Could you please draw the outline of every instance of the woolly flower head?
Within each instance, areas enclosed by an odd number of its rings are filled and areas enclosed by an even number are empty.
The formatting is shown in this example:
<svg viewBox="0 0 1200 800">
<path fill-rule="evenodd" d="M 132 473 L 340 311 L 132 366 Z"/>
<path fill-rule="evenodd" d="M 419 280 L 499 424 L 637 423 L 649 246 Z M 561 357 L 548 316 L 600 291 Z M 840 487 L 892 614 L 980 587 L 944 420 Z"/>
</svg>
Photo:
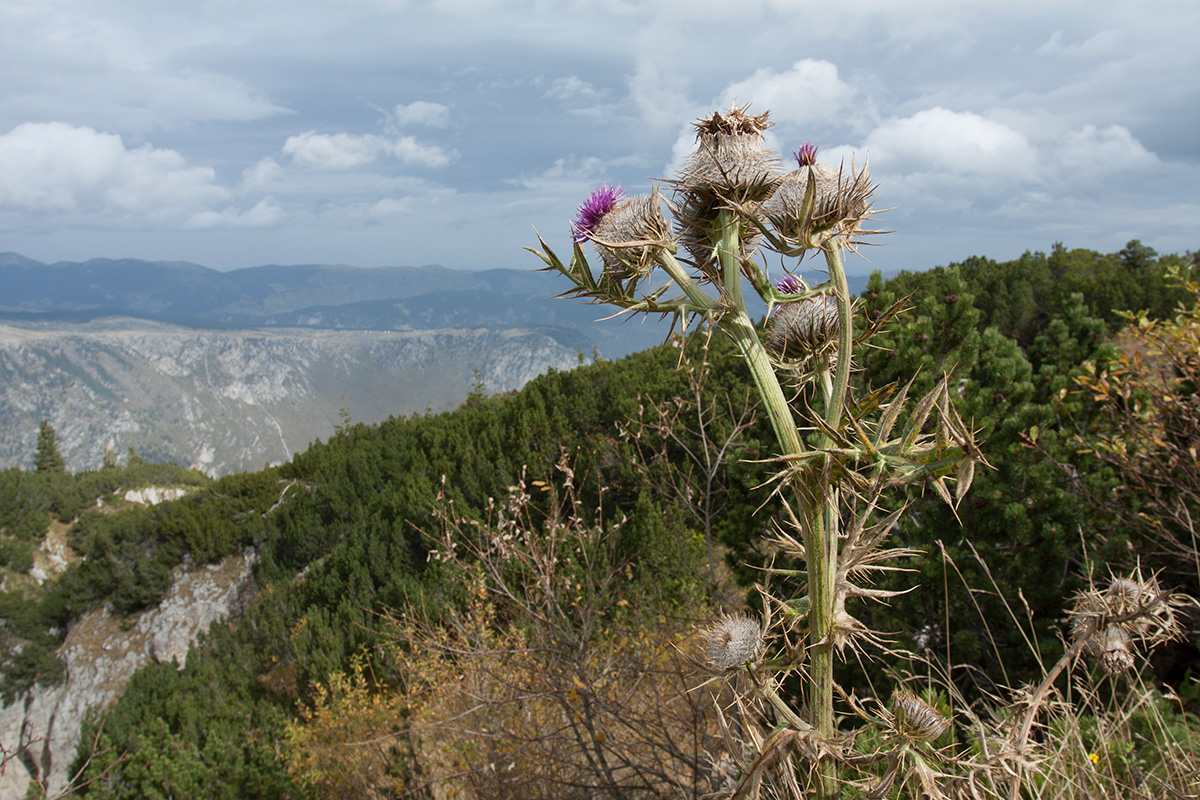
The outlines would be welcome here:
<svg viewBox="0 0 1200 800">
<path fill-rule="evenodd" d="M 704 633 L 705 653 L 708 662 L 719 669 L 726 670 L 738 667 L 756 660 L 762 652 L 763 644 L 762 632 L 759 623 L 751 617 L 743 615 L 724 616 Z"/>
<path fill-rule="evenodd" d="M 604 184 L 591 193 L 579 209 L 573 227 L 576 244 L 591 240 L 604 264 L 604 274 L 611 280 L 619 282 L 636 281 L 652 269 L 656 260 L 666 248 L 672 247 L 670 226 L 662 212 L 661 201 L 657 188 L 648 195 L 626 198 L 620 188 Z"/>
<path fill-rule="evenodd" d="M 766 218 L 781 236 L 801 250 L 818 247 L 834 235 L 850 241 L 863 232 L 862 223 L 871 216 L 872 195 L 875 189 L 866 166 L 856 173 L 853 169 L 848 174 L 816 160 L 818 149 L 814 143 L 808 142 L 792 152 L 799 166 L 781 179 L 776 190 L 762 208 Z"/>
<path fill-rule="evenodd" d="M 745 107 L 734 106 L 727 111 L 718 111 L 695 121 L 697 147 L 686 159 L 676 180 L 676 214 L 680 231 L 679 241 L 686 248 L 705 279 L 720 282 L 720 271 L 712 257 L 713 237 L 719 229 L 716 223 L 720 212 L 736 206 L 751 211 L 771 196 L 782 174 L 776 154 L 765 146 L 763 132 L 772 126 L 768 113 L 750 114 Z M 759 235 L 751 224 L 742 227 L 740 246 L 745 256 L 751 254 L 758 245 Z"/>
<path fill-rule="evenodd" d="M 827 295 L 819 295 L 781 306 L 774 316 L 766 341 L 767 348 L 783 359 L 794 360 L 802 359 L 820 352 L 833 341 L 840 328 L 840 317 L 837 300 Z M 781 281 L 780 290 L 785 291 Z"/>
<path fill-rule="evenodd" d="M 624 197 L 624 193 L 620 185 L 612 186 L 604 183 L 589 194 L 585 201 L 578 207 L 575 221 L 572 225 L 573 233 L 573 241 L 578 244 L 586 242 L 589 236 L 600 222 Z"/>
</svg>

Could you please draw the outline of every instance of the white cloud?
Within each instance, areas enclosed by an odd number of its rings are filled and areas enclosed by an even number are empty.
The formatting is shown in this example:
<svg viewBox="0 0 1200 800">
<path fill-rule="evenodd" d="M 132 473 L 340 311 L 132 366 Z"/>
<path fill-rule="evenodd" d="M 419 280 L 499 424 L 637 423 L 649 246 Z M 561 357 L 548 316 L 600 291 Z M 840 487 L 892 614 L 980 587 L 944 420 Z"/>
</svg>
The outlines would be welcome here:
<svg viewBox="0 0 1200 800">
<path fill-rule="evenodd" d="M 283 176 L 285 170 L 273 158 L 267 157 L 242 171 L 242 186 L 249 190 L 260 190 L 271 185 Z"/>
<path fill-rule="evenodd" d="M 192 216 L 185 222 L 185 227 L 192 229 L 231 228 L 263 228 L 274 227 L 285 219 L 285 212 L 270 198 L 264 198 L 247 211 L 241 211 L 231 206 L 221 211 L 206 211 Z"/>
<path fill-rule="evenodd" d="M 119 136 L 59 122 L 22 124 L 0 138 L 0 208 L 20 212 L 100 214 L 161 220 L 196 212 L 227 200 L 230 193 L 215 183 L 215 172 L 209 167 L 190 167 L 178 152 L 146 146 L 128 150 Z"/>
<path fill-rule="evenodd" d="M 1039 160 L 1037 150 L 1023 134 L 1001 123 L 971 112 L 955 112 L 936 106 L 904 118 L 888 120 L 868 135 L 867 144 L 872 165 L 893 173 L 944 173 L 957 176 L 985 176 L 1011 181 L 1035 180 Z"/>
<path fill-rule="evenodd" d="M 592 84 L 574 75 L 557 79 L 552 82 L 550 88 L 544 93 L 543 97 L 564 102 L 578 99 L 590 101 L 597 97 L 598 93 Z"/>
<path fill-rule="evenodd" d="M 308 131 L 288 138 L 281 151 L 292 157 L 293 163 L 305 167 L 324 170 L 341 170 L 350 169 L 371 162 L 389 146 L 387 140 L 375 135 L 356 135 L 343 133 L 331 134 L 319 134 L 314 131 Z"/>
<path fill-rule="evenodd" d="M 1062 31 L 1055 31 L 1046 42 L 1041 45 L 1037 51 L 1040 55 L 1063 56 L 1074 58 L 1092 58 L 1107 57 L 1120 54 L 1121 42 L 1117 32 L 1110 30 L 1104 30 L 1080 42 L 1071 44 L 1065 44 Z"/>
<path fill-rule="evenodd" d="M 411 136 L 403 136 L 393 140 L 373 134 L 360 135 L 343 133 L 329 134 L 319 134 L 314 131 L 308 131 L 288 138 L 282 149 L 299 166 L 320 170 L 349 170 L 371 162 L 382 155 L 390 155 L 405 163 L 431 167 L 444 166 L 452 160 L 452 154 L 435 145 L 424 145 Z"/>
<path fill-rule="evenodd" d="M 651 61 L 642 61 L 628 81 L 631 100 L 638 109 L 641 120 L 653 130 L 663 131 L 675 128 L 681 121 L 691 119 L 697 112 L 698 106 L 688 97 L 689 81 L 685 76 L 673 72 Z"/>
<path fill-rule="evenodd" d="M 427 101 L 414 101 L 413 103 L 396 105 L 393 110 L 391 118 L 395 125 L 402 128 L 412 125 L 419 125 L 439 128 L 446 127 L 449 123 L 450 107 L 441 104 Z"/>
<path fill-rule="evenodd" d="M 1052 162 L 1062 179 L 1087 186 L 1097 185 L 1117 175 L 1155 170 L 1161 165 L 1159 159 L 1142 145 L 1125 126 L 1112 125 L 1102 129 L 1092 125 L 1084 125 L 1081 129 L 1069 132 L 1058 144 L 1053 155 Z"/>
<path fill-rule="evenodd" d="M 452 161 L 453 155 L 435 145 L 427 145 L 419 143 L 413 136 L 403 136 L 390 143 L 387 151 L 407 164 L 416 164 L 429 167 L 439 167 L 444 166 Z"/>
<path fill-rule="evenodd" d="M 778 123 L 789 123 L 801 126 L 838 119 L 856 95 L 854 89 L 839 78 L 837 66 L 826 60 L 804 59 L 795 62 L 789 70 L 780 73 L 767 68 L 759 69 L 748 78 L 728 85 L 722 92 L 717 103 L 719 108 L 752 103 L 751 112 L 771 111 L 771 119 Z"/>
<path fill-rule="evenodd" d="M 552 166 L 540 172 L 509 181 L 512 184 L 537 191 L 552 190 L 557 187 L 579 187 L 604 177 L 607 171 L 607 165 L 602 159 L 592 156 L 582 158 L 573 155 L 567 158 L 556 159 Z"/>
</svg>

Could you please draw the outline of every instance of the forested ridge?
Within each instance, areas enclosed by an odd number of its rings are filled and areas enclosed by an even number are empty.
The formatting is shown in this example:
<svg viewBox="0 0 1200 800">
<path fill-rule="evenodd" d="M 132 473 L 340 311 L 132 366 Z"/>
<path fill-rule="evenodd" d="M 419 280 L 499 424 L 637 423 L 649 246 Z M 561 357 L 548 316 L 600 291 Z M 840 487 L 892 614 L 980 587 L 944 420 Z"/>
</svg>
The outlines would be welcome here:
<svg viewBox="0 0 1200 800">
<path fill-rule="evenodd" d="M 399 696 L 405 680 L 393 652 L 387 609 L 423 608 L 432 622 L 471 603 L 471 589 L 430 557 L 446 527 L 440 508 L 483 521 L 516 485 L 527 491 L 535 518 L 552 519 L 568 487 L 586 524 L 617 531 L 609 558 L 627 567 L 628 578 L 608 601 L 605 614 L 654 598 L 627 626 L 671 624 L 682 631 L 757 597 L 749 588 L 772 555 L 760 547 L 778 507 L 754 491 L 773 474 L 767 420 L 743 412 L 749 381 L 729 342 L 695 336 L 685 345 L 702 371 L 682 369 L 678 341 L 622 359 L 543 375 L 512 395 L 475 394 L 453 413 L 391 419 L 374 427 L 346 421 L 337 435 L 276 468 L 215 480 L 138 461 L 72 476 L 50 461 L 33 473 L 0 472 L 0 565 L 15 573 L 28 571 L 28 551 L 51 516 L 72 524 L 67 541 L 82 558 L 55 581 L 0 593 L 6 699 L 36 682 L 57 679 L 53 650 L 73 618 L 105 601 L 124 614 L 158 602 L 180 558 L 208 564 L 249 546 L 258 549 L 258 595 L 241 620 L 213 628 L 180 670 L 168 662 L 135 674 L 119 703 L 94 719 L 100 751 L 84 775 L 105 775 L 82 791 L 96 797 L 335 797 L 334 785 L 311 768 L 312 741 L 297 732 L 322 722 L 312 711 L 346 675 L 359 675 L 373 698 Z M 1150 533 L 1131 529 L 1109 503 L 1128 476 L 1095 445 L 1116 423 L 1099 409 L 1101 391 L 1088 383 L 1122 358 L 1116 339 L 1130 320 L 1121 313 L 1146 311 L 1145 319 L 1169 319 L 1194 300 L 1173 276 L 1195 268 L 1196 254 L 1161 256 L 1135 241 L 1114 255 L 1056 247 L 1003 263 L 981 257 L 927 271 L 872 278 L 857 307 L 865 323 L 905 298 L 906 309 L 879 339 L 888 348 L 864 353 L 855 391 L 861 397 L 919 369 L 913 394 L 930 389 L 947 370 L 988 462 L 958 512 L 915 491 L 896 542 L 925 552 L 909 564 L 915 573 L 881 577 L 880 587 L 922 587 L 885 605 L 869 604 L 857 611 L 877 629 L 891 630 L 906 647 L 951 655 L 965 691 L 984 692 L 1036 670 L 1016 626 L 1003 625 L 1004 599 L 1025 602 L 1046 660 L 1058 657 L 1064 602 L 1075 590 L 1140 556 L 1147 567 L 1166 566 L 1171 556 Z M 139 481 L 190 484 L 191 496 L 153 508 L 100 513 L 94 498 Z M 398 739 L 391 767 L 395 780 L 411 789 L 424 784 Z M 724 444 L 719 470 L 703 471 L 704 442 Z M 1149 510 L 1127 496 L 1131 518 Z"/>
</svg>

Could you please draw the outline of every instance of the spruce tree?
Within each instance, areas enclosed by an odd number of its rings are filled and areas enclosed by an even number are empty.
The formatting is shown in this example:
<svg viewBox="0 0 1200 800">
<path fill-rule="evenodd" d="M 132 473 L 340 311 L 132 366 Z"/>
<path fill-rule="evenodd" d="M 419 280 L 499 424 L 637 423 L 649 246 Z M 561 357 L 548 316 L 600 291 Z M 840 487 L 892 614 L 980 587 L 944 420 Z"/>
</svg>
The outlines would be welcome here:
<svg viewBox="0 0 1200 800">
<path fill-rule="evenodd" d="M 58 448 L 56 434 L 53 428 L 47 420 L 43 420 L 40 425 L 37 446 L 34 457 L 35 471 L 42 473 L 60 473 L 65 472 L 65 462 Z"/>
</svg>

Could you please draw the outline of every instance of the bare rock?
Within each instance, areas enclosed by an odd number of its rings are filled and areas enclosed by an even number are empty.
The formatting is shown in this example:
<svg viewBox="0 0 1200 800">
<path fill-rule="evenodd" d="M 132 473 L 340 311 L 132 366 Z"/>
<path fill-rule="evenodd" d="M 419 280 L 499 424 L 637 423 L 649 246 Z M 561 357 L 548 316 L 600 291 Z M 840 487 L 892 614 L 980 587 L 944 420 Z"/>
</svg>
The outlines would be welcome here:
<svg viewBox="0 0 1200 800">
<path fill-rule="evenodd" d="M 0 741 L 10 750 L 29 744 L 21 758 L 10 762 L 0 779 L 0 800 L 21 800 L 33 780 L 41 780 L 50 795 L 64 789 L 69 779 L 68 770 L 74 758 L 84 718 L 91 709 L 107 706 L 118 698 L 133 673 L 153 660 L 161 662 L 175 661 L 182 669 L 191 644 L 216 621 L 239 616 L 256 589 L 251 570 L 257 558 L 254 549 L 248 549 L 217 564 L 196 567 L 187 562 L 177 567 L 171 589 L 158 607 L 124 619 L 114 617 L 108 607 L 87 613 L 72 626 L 58 654 L 66 663 L 65 681 L 53 686 L 38 685 L 8 706 L 0 706 Z"/>
</svg>

